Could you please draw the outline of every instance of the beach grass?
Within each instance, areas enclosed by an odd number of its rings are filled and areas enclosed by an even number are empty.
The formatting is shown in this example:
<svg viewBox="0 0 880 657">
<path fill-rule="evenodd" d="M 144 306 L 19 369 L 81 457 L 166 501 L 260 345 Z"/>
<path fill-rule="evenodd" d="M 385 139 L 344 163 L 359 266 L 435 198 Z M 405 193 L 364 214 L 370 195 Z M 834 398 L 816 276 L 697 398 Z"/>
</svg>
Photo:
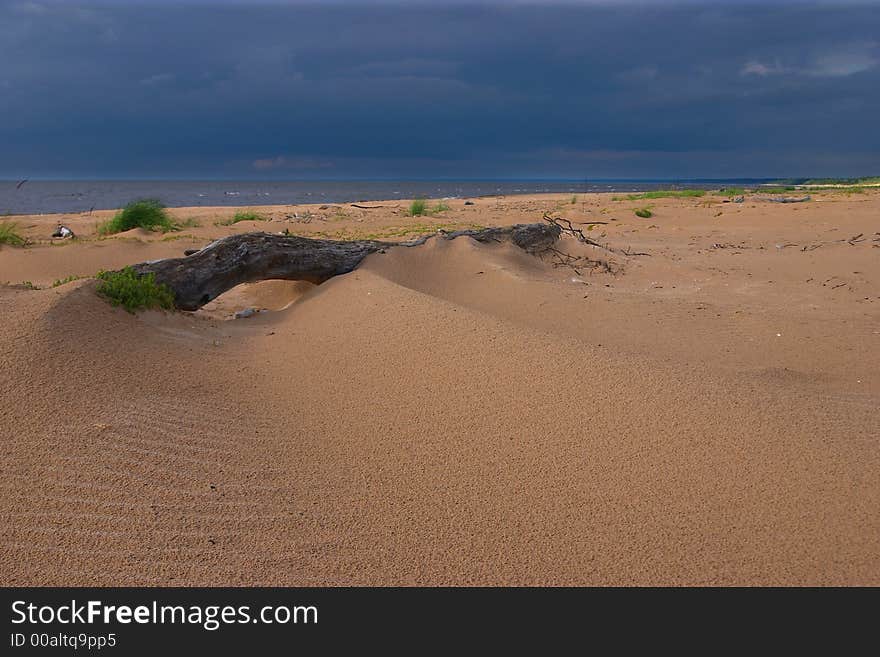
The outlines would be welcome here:
<svg viewBox="0 0 880 657">
<path fill-rule="evenodd" d="M 140 199 L 129 203 L 111 219 L 97 227 L 97 232 L 101 235 L 110 235 L 130 230 L 136 228 L 159 232 L 168 232 L 177 228 L 171 219 L 164 205 L 156 199 Z"/>
<path fill-rule="evenodd" d="M 698 198 L 704 196 L 707 192 L 704 190 L 689 189 L 687 190 L 660 190 L 638 193 L 630 194 L 622 197 L 616 196 L 612 198 L 613 201 L 628 200 L 638 200 L 668 198 Z"/>
<path fill-rule="evenodd" d="M 234 215 L 228 219 L 219 221 L 214 225 L 221 226 L 230 226 L 245 221 L 267 221 L 269 217 L 250 209 L 237 210 Z"/>
<path fill-rule="evenodd" d="M 653 212 L 648 208 L 640 208 L 634 210 L 634 214 L 639 217 L 644 218 L 649 218 L 653 216 Z"/>
<path fill-rule="evenodd" d="M 427 205 L 425 199 L 416 199 L 411 202 L 408 212 L 408 216 L 422 216 L 428 214 Z"/>
<path fill-rule="evenodd" d="M 8 222 L 0 222 L 0 244 L 7 244 L 11 246 L 22 247 L 26 246 L 28 241 L 19 231 L 18 223 L 6 221 Z"/>
<path fill-rule="evenodd" d="M 154 274 L 138 275 L 130 266 L 118 271 L 100 271 L 97 276 L 99 283 L 96 290 L 98 294 L 106 299 L 114 306 L 121 306 L 130 313 L 143 309 L 159 308 L 167 310 L 174 310 L 174 294 L 168 286 L 156 283 Z"/>
<path fill-rule="evenodd" d="M 409 216 L 415 217 L 418 216 L 425 216 L 437 214 L 451 210 L 451 208 L 448 203 L 442 200 L 438 201 L 434 206 L 428 206 L 426 199 L 414 199 L 411 203 L 406 213 Z"/>
</svg>

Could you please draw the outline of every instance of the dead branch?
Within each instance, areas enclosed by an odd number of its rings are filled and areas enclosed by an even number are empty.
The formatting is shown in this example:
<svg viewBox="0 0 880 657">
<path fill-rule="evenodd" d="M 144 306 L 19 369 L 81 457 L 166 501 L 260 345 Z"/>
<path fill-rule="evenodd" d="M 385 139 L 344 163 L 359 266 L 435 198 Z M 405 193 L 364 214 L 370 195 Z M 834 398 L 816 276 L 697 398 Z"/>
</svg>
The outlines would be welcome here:
<svg viewBox="0 0 880 657">
<path fill-rule="evenodd" d="M 607 244 L 603 244 L 587 237 L 584 233 L 583 229 L 577 228 L 568 219 L 562 218 L 558 218 L 551 216 L 549 212 L 544 212 L 543 217 L 544 221 L 558 227 L 561 232 L 572 236 L 582 243 L 619 255 L 630 256 L 649 256 L 652 254 L 641 252 L 633 252 L 628 249 L 617 249 Z M 608 222 L 585 222 L 585 224 L 593 223 L 604 224 Z"/>
</svg>

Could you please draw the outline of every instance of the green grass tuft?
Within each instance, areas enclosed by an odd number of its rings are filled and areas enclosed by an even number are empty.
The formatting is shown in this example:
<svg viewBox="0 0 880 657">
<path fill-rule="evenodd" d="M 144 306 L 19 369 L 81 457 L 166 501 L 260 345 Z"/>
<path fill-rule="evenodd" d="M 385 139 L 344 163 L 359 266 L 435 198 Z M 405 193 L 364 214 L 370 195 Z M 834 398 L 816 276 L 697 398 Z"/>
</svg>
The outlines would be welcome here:
<svg viewBox="0 0 880 657">
<path fill-rule="evenodd" d="M 28 240 L 18 232 L 18 224 L 13 222 L 0 222 L 0 244 L 6 244 L 18 247 L 23 247 L 28 244 Z"/>
<path fill-rule="evenodd" d="M 174 310 L 174 294 L 167 285 L 155 283 L 155 275 L 151 273 L 140 277 L 130 266 L 118 271 L 100 271 L 97 276 L 99 283 L 96 291 L 114 306 L 121 306 L 131 313 L 141 309 L 161 308 L 168 310 Z"/>
<path fill-rule="evenodd" d="M 651 210 L 647 208 L 641 208 L 634 211 L 635 215 L 642 218 L 649 218 L 653 216 L 653 214 Z"/>
<path fill-rule="evenodd" d="M 637 200 L 667 198 L 699 198 L 706 194 L 705 190 L 692 190 L 661 190 L 632 194 L 622 197 L 613 197 L 613 201 L 626 200 Z"/>
<path fill-rule="evenodd" d="M 426 202 L 424 199 L 416 199 L 411 202 L 408 212 L 408 216 L 422 216 L 428 214 Z"/>
<path fill-rule="evenodd" d="M 243 221 L 264 221 L 268 218 L 257 212 L 250 210 L 238 210 L 233 217 L 233 223 L 237 223 Z"/>
<path fill-rule="evenodd" d="M 573 206 L 574 205 L 577 203 L 577 196 L 575 195 L 574 194 L 571 198 L 570 202 Z"/>
<path fill-rule="evenodd" d="M 425 199 L 417 199 L 412 201 L 405 215 L 414 217 L 419 216 L 425 216 L 437 214 L 451 210 L 451 208 L 447 202 L 441 200 L 429 208 Z"/>
<path fill-rule="evenodd" d="M 98 226 L 97 232 L 101 235 L 110 235 L 140 227 L 149 231 L 166 232 L 175 230 L 175 226 L 162 203 L 154 199 L 142 199 L 131 202 L 111 219 Z"/>
<path fill-rule="evenodd" d="M 216 225 L 221 226 L 230 226 L 245 221 L 267 221 L 269 218 L 264 215 L 249 209 L 245 210 L 240 210 L 236 212 L 232 218 L 217 222 Z"/>
</svg>

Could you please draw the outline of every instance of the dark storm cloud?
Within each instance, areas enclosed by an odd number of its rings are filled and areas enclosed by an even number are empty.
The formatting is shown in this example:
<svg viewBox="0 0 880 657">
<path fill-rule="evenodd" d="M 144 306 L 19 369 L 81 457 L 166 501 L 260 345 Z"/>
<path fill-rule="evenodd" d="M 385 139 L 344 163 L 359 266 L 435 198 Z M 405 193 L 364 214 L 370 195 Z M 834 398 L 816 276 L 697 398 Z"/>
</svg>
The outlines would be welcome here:
<svg viewBox="0 0 880 657">
<path fill-rule="evenodd" d="M 325 3 L 116 3 L 4 2 L 0 5 L 0 176 L 106 176 L 171 175 L 290 177 L 564 176 L 571 177 L 634 176 L 850 175 L 880 170 L 880 35 L 880 8 L 876 3 L 768 4 L 625 2 L 439 3 L 382 4 L 352 1 Z"/>
</svg>

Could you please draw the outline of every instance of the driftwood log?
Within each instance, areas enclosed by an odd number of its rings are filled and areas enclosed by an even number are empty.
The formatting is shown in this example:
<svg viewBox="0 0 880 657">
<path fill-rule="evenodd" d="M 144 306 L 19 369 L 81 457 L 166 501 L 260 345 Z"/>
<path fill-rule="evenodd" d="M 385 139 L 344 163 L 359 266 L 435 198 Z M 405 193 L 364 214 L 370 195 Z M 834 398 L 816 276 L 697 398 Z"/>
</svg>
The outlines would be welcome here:
<svg viewBox="0 0 880 657">
<path fill-rule="evenodd" d="M 442 232 L 399 243 L 370 240 L 338 241 L 255 232 L 228 236 L 215 241 L 190 256 L 141 263 L 132 268 L 139 274 L 154 274 L 157 283 L 168 285 L 174 293 L 176 306 L 183 310 L 196 310 L 236 285 L 270 279 L 301 280 L 319 284 L 335 276 L 353 271 L 367 255 L 395 247 L 409 247 L 421 245 L 431 238 L 450 239 L 466 236 L 483 243 L 508 241 L 531 254 L 539 254 L 550 249 L 561 235 L 561 227 L 552 223 L 537 223 L 495 228 Z"/>
</svg>

